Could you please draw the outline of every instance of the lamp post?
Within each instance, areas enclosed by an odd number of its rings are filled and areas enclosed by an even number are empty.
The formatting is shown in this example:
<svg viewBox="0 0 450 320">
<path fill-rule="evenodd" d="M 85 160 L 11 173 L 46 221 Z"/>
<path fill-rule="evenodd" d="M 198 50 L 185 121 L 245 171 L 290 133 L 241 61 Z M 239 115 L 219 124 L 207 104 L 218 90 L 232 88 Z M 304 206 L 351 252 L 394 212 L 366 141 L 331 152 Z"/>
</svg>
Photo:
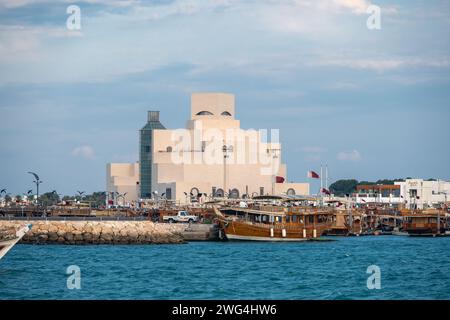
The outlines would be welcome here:
<svg viewBox="0 0 450 320">
<path fill-rule="evenodd" d="M 0 199 L 1 197 L 1 196 L 4 192 L 5 194 L 5 207 L 6 205 L 6 198 L 7 194 L 6 190 L 7 192 L 6 188 L 1 190 L 0 191 Z"/>
<path fill-rule="evenodd" d="M 39 204 L 39 185 L 44 181 L 41 181 L 39 177 L 36 173 L 32 172 L 27 172 L 30 174 L 34 176 L 35 180 L 33 181 L 36 185 L 36 195 L 37 199 L 36 200 L 38 206 Z"/>
<path fill-rule="evenodd" d="M 279 151 L 282 151 L 279 149 L 269 149 L 270 152 L 272 157 L 272 160 L 278 159 L 279 157 Z M 272 177 L 272 195 L 275 195 L 275 191 L 276 175 L 277 172 L 274 171 Z M 273 169 L 275 169 L 274 166 Z"/>
<path fill-rule="evenodd" d="M 233 146 L 224 144 L 222 148 L 223 153 L 223 157 L 224 161 L 223 160 L 224 168 L 223 172 L 224 172 L 223 183 L 224 197 L 227 189 L 227 177 L 226 164 L 226 160 L 229 156 L 229 153 L 233 152 Z"/>
</svg>

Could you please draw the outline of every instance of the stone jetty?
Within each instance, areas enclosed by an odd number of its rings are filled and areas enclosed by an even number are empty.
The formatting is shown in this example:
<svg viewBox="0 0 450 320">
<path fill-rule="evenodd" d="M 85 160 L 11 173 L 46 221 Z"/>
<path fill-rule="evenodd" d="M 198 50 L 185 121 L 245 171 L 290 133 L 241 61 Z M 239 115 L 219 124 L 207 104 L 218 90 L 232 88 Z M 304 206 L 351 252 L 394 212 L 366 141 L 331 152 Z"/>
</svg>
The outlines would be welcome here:
<svg viewBox="0 0 450 320">
<path fill-rule="evenodd" d="M 175 244 L 184 243 L 183 233 L 186 229 L 186 225 L 180 224 L 171 224 L 155 223 L 148 221 L 65 221 L 39 220 L 35 221 L 3 220 L 0 223 L 0 230 L 17 230 L 26 224 L 33 224 L 32 230 L 22 238 L 22 243 L 45 244 L 152 244 Z"/>
</svg>

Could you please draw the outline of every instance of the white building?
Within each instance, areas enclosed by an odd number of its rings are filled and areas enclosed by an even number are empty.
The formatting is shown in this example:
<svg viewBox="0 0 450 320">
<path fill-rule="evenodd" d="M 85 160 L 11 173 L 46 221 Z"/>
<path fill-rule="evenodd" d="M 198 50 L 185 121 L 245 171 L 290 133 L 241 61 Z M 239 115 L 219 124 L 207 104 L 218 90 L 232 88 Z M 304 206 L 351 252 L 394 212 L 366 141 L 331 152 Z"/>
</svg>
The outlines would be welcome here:
<svg viewBox="0 0 450 320">
<path fill-rule="evenodd" d="M 399 185 L 402 198 L 407 207 L 421 209 L 438 206 L 444 203 L 448 203 L 450 199 L 450 182 L 440 180 L 436 181 L 428 181 L 421 179 L 408 179 L 404 182 L 395 182 L 395 185 Z"/>
</svg>

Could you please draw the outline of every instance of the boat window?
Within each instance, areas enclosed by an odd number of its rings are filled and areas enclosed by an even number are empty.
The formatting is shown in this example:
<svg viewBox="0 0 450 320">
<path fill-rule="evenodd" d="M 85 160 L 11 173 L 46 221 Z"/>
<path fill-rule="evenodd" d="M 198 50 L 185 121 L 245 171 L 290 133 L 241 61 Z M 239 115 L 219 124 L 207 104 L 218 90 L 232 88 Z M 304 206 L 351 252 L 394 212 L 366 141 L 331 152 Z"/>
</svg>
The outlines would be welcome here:
<svg viewBox="0 0 450 320">
<path fill-rule="evenodd" d="M 290 216 L 286 216 L 286 223 L 289 223 L 291 221 L 291 217 Z"/>
<path fill-rule="evenodd" d="M 293 223 L 297 222 L 297 215 L 293 215 L 292 218 L 292 222 L 295 222 Z"/>
<path fill-rule="evenodd" d="M 314 223 L 314 217 L 315 216 L 311 215 L 309 217 L 309 223 Z"/>
</svg>

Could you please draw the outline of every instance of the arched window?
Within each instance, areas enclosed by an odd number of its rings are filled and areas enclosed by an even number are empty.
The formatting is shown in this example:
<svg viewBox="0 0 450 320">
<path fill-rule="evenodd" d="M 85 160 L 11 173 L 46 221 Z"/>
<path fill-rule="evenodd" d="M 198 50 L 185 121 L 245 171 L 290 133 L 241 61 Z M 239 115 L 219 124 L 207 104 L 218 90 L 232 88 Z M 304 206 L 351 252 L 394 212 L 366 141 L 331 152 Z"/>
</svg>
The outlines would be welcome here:
<svg viewBox="0 0 450 320">
<path fill-rule="evenodd" d="M 220 114 L 223 116 L 231 116 L 231 113 L 227 112 L 229 111 L 225 111 Z"/>
<path fill-rule="evenodd" d="M 289 188 L 286 193 L 288 196 L 295 196 L 296 194 L 295 190 L 293 188 Z"/>
<path fill-rule="evenodd" d="M 199 116 L 200 115 L 212 115 L 214 114 L 208 111 L 201 111 L 196 114 L 197 115 Z"/>
<path fill-rule="evenodd" d="M 239 197 L 239 191 L 236 189 L 232 189 L 230 192 L 229 198 L 234 199 L 238 199 Z"/>
<path fill-rule="evenodd" d="M 224 193 L 223 189 L 220 188 L 216 190 L 214 196 L 215 197 L 224 197 Z"/>
<path fill-rule="evenodd" d="M 172 148 L 173 147 L 169 146 L 166 148 L 166 152 L 172 152 Z"/>
</svg>

